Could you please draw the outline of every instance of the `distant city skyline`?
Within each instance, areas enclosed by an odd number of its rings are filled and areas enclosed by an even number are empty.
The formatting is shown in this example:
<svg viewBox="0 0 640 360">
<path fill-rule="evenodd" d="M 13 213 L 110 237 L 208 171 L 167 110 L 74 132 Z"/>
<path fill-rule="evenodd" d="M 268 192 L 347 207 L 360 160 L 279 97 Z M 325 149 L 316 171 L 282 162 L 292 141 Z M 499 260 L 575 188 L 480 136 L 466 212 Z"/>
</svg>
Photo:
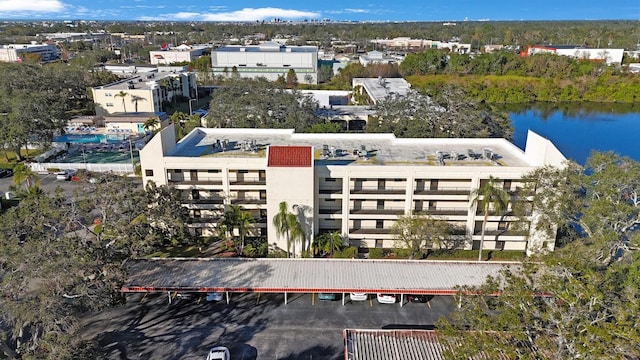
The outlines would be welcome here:
<svg viewBox="0 0 640 360">
<path fill-rule="evenodd" d="M 473 0 L 409 0 L 387 1 L 379 0 L 340 2 L 304 2 L 289 0 L 274 1 L 248 0 L 240 2 L 221 1 L 216 3 L 199 0 L 121 0 L 99 1 L 77 0 L 0 0 L 0 20 L 127 20 L 160 21 L 270 21 L 277 19 L 284 21 L 318 20 L 345 21 L 455 21 L 582 20 L 640 20 L 640 0 L 610 0 L 606 2 L 591 0 L 543 0 L 524 2 L 517 2 L 502 0 L 477 1 Z"/>
</svg>

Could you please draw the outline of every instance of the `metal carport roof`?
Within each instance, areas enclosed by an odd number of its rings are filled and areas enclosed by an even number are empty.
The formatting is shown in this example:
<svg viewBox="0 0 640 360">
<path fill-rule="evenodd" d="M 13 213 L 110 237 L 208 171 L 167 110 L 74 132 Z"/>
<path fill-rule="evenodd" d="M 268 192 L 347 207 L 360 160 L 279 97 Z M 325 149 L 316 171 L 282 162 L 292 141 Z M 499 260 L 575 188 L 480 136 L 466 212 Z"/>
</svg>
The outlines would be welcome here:
<svg viewBox="0 0 640 360">
<path fill-rule="evenodd" d="M 447 261 L 402 260 L 322 259 L 278 259 L 262 258 L 258 259 L 238 258 L 179 258 L 163 259 L 155 258 L 130 261 L 128 265 L 129 278 L 121 290 L 127 292 L 183 291 L 204 292 L 281 292 L 290 293 L 351 292 L 442 295 L 455 294 L 458 286 L 479 286 L 490 276 L 496 277 L 506 265 L 512 270 L 520 269 L 520 262 L 469 262 Z"/>
</svg>

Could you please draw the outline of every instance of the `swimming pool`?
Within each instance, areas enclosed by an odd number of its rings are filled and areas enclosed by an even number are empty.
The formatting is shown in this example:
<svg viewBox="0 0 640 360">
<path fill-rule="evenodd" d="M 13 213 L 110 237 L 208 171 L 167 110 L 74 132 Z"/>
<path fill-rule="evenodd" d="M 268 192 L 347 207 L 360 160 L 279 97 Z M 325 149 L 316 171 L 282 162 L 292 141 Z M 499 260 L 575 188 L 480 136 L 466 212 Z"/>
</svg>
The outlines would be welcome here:
<svg viewBox="0 0 640 360">
<path fill-rule="evenodd" d="M 69 143 L 117 143 L 127 139 L 127 136 L 122 134 L 66 134 L 55 137 L 52 142 Z"/>
</svg>

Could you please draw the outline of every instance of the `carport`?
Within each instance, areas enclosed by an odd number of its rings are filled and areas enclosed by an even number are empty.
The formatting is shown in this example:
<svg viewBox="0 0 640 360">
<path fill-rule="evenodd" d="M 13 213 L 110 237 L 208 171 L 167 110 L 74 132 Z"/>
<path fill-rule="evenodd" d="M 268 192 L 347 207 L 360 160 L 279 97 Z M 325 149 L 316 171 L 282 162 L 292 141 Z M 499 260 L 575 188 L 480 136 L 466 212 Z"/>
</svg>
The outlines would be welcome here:
<svg viewBox="0 0 640 360">
<path fill-rule="evenodd" d="M 434 295 L 456 295 L 460 286 L 480 286 L 489 276 L 496 277 L 505 266 L 512 270 L 520 269 L 521 264 L 517 262 L 479 262 L 404 260 L 319 259 L 223 258 L 154 258 L 129 261 L 128 266 L 129 278 L 120 291 L 127 293 L 176 292 L 222 292 L 226 294 L 227 304 L 230 300 L 230 293 L 283 293 L 286 305 L 288 293 L 341 293 L 344 306 L 346 293 L 392 293 L 401 295 L 400 307 L 404 301 L 404 295 L 411 294 Z"/>
</svg>

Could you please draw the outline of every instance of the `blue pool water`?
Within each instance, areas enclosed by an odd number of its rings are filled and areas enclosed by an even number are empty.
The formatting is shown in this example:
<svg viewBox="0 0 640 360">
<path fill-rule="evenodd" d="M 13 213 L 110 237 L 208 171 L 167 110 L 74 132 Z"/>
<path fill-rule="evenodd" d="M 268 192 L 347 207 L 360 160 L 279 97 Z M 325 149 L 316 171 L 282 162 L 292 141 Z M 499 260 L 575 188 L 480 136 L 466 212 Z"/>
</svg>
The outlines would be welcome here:
<svg viewBox="0 0 640 360">
<path fill-rule="evenodd" d="M 114 134 L 63 134 L 65 135 L 58 136 L 53 139 L 54 142 L 71 143 L 117 143 L 122 141 L 126 139 L 126 135 Z"/>
</svg>

